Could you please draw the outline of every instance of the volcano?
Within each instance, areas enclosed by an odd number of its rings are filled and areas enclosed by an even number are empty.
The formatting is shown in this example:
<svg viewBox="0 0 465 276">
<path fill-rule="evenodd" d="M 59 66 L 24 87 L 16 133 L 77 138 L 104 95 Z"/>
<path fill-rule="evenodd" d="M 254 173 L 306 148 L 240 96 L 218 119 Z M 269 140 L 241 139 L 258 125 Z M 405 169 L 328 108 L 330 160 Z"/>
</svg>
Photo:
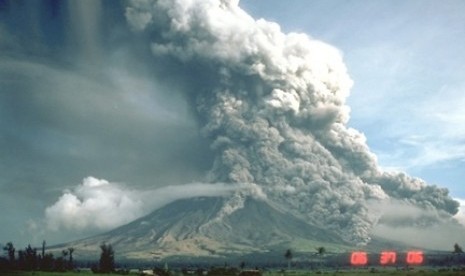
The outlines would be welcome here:
<svg viewBox="0 0 465 276">
<path fill-rule="evenodd" d="M 323 246 L 331 250 L 344 250 L 351 246 L 337 235 L 327 230 L 308 223 L 304 220 L 276 208 L 268 202 L 251 198 L 246 199 L 244 207 L 226 216 L 221 216 L 221 211 L 226 199 L 222 197 L 198 197 L 193 198 L 177 200 L 145 216 L 130 223 L 100 235 L 59 246 L 65 248 L 71 247 L 75 248 L 78 255 L 85 256 L 94 255 L 100 251 L 99 246 L 103 243 L 111 244 L 119 256 L 129 259 L 151 259 L 155 257 L 162 258 L 179 256 L 218 258 L 238 256 L 249 254 L 264 254 L 287 248 L 295 248 L 305 251 L 314 251 L 316 247 Z"/>
<path fill-rule="evenodd" d="M 211 166 L 203 181 L 219 187 L 223 184 L 234 190 L 232 197 L 204 197 L 176 201 L 142 218 L 104 234 L 69 244 L 80 252 L 98 252 L 101 242 L 111 243 L 119 254 L 132 259 L 179 256 L 216 257 L 272 252 L 288 248 L 314 251 L 318 245 L 332 251 L 370 243 L 373 229 L 384 216 L 389 225 L 383 229 L 385 234 L 395 228 L 401 213 L 401 223 L 424 226 L 433 224 L 428 221 L 452 221 L 460 205 L 448 195 L 448 190 L 428 185 L 424 181 L 400 172 L 389 172 L 380 167 L 374 153 L 369 149 L 365 135 L 349 126 L 350 108 L 346 103 L 353 83 L 339 51 L 332 46 L 303 34 L 283 33 L 278 24 L 261 19 L 254 19 L 239 7 L 238 0 L 153 1 L 128 1 L 124 13 L 131 30 L 138 34 L 137 41 L 145 44 L 152 57 L 148 60 L 154 73 L 154 80 L 161 83 L 160 96 L 180 95 L 185 101 L 201 136 L 210 144 L 210 148 L 191 159 L 203 163 L 202 156 L 207 156 Z M 68 225 L 71 218 L 79 219 L 78 212 L 63 212 L 62 200 L 50 217 L 60 224 Z M 89 198 L 88 194 L 77 189 L 76 195 L 68 193 L 63 199 L 71 199 L 75 210 L 81 210 L 87 200 L 94 202 L 101 197 Z M 176 163 L 185 158 L 183 154 L 165 165 L 180 175 Z M 95 185 L 85 187 L 106 199 L 109 195 Z M 416 223 L 417 218 L 427 213 L 427 223 Z M 95 209 L 83 209 L 91 218 Z M 121 205 L 118 196 L 111 208 Z M 139 89 L 131 86 L 129 96 Z M 157 153 L 151 143 L 147 150 Z"/>
</svg>

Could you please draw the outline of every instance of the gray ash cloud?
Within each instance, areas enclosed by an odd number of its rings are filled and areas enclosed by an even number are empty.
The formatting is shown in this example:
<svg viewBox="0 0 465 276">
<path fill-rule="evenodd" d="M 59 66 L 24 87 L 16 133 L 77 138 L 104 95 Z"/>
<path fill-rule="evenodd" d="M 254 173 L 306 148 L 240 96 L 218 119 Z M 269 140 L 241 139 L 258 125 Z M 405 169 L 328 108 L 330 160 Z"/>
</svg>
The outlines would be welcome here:
<svg viewBox="0 0 465 276">
<path fill-rule="evenodd" d="M 328 228 L 353 243 L 366 243 L 374 226 L 382 215 L 371 210 L 369 202 L 393 199 L 448 216 L 457 213 L 458 203 L 449 197 L 447 189 L 427 185 L 424 181 L 401 173 L 384 172 L 379 168 L 375 156 L 369 149 L 363 134 L 347 126 L 350 109 L 345 103 L 352 84 L 340 52 L 331 46 L 300 33 L 283 33 L 277 24 L 261 19 L 255 20 L 238 6 L 238 1 L 216 0 L 189 1 L 181 0 L 160 1 L 150 0 L 131 0 L 126 9 L 126 18 L 134 31 L 144 33 L 149 37 L 155 67 L 175 74 L 174 79 L 181 84 L 184 93 L 197 117 L 203 135 L 211 141 L 211 148 L 214 154 L 214 163 L 208 175 L 209 183 L 256 183 L 265 193 L 268 200 L 300 217 Z M 246 197 L 244 192 L 233 197 L 235 206 L 241 206 L 237 199 Z"/>
</svg>

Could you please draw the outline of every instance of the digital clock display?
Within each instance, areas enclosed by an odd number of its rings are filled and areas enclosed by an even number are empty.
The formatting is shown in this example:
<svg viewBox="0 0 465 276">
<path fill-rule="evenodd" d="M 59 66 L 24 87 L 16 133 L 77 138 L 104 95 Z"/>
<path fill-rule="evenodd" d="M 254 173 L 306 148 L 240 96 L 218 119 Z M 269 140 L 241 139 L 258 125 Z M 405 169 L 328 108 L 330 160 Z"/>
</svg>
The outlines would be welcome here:
<svg viewBox="0 0 465 276">
<path fill-rule="evenodd" d="M 379 260 L 377 260 L 379 264 L 384 266 L 389 265 L 397 265 L 399 260 L 397 252 L 393 251 L 382 251 L 379 255 Z M 364 266 L 368 264 L 369 260 L 369 256 L 367 252 L 363 251 L 355 251 L 350 254 L 350 264 L 354 266 Z M 405 264 L 412 265 L 419 265 L 423 264 L 424 260 L 424 255 L 422 251 L 408 251 L 405 255 Z"/>
</svg>

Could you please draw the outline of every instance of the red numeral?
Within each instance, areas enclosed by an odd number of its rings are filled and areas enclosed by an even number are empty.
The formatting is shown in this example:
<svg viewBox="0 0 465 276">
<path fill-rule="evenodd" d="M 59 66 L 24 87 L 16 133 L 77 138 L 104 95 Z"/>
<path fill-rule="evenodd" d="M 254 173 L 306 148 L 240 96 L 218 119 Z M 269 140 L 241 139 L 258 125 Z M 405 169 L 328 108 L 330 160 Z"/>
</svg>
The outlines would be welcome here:
<svg viewBox="0 0 465 276">
<path fill-rule="evenodd" d="M 396 252 L 390 251 L 382 251 L 380 257 L 380 264 L 383 265 L 395 264 L 396 262 Z"/>
<path fill-rule="evenodd" d="M 366 252 L 352 252 L 350 260 L 351 265 L 366 265 L 368 261 L 367 254 Z"/>
<path fill-rule="evenodd" d="M 410 251 L 406 253 L 408 254 L 407 255 L 406 262 L 411 265 L 417 265 L 422 264 L 424 259 L 423 252 L 419 251 Z"/>
</svg>

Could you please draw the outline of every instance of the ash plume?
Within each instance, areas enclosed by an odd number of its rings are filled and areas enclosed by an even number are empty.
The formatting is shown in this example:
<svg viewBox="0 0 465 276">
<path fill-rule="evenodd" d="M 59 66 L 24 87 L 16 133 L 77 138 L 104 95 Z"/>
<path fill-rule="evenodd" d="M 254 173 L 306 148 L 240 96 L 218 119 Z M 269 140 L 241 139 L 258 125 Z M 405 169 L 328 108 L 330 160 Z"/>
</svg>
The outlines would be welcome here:
<svg viewBox="0 0 465 276">
<path fill-rule="evenodd" d="M 368 243 L 373 228 L 381 215 L 371 210 L 369 202 L 396 199 L 410 205 L 450 216 L 458 211 L 458 203 L 448 196 L 448 190 L 427 185 L 424 181 L 401 173 L 383 172 L 377 164 L 376 157 L 369 149 L 363 134 L 347 126 L 350 109 L 345 103 L 352 84 L 340 52 L 331 46 L 300 33 L 283 33 L 277 24 L 261 19 L 255 20 L 238 6 L 238 1 L 218 0 L 131 0 L 126 9 L 126 18 L 133 29 L 150 37 L 155 66 L 176 72 L 176 81 L 183 83 L 184 92 L 197 116 L 201 131 L 211 142 L 211 148 L 215 155 L 214 162 L 207 179 L 213 183 L 254 183 L 260 186 L 270 202 L 300 217 L 336 232 L 347 241 L 358 244 Z M 230 198 L 236 207 L 248 195 L 243 193 Z"/>
</svg>

